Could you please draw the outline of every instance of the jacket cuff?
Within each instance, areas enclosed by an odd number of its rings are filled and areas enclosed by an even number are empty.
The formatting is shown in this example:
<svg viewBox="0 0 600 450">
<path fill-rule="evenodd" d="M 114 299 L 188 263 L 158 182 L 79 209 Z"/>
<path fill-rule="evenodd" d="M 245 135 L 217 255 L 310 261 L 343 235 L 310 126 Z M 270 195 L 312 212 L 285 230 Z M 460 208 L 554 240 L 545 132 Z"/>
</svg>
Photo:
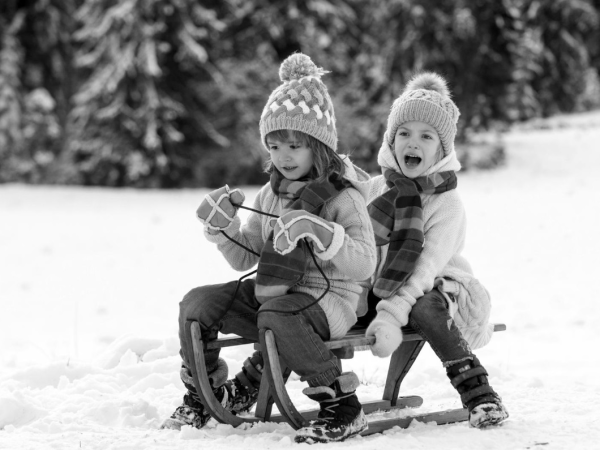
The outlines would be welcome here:
<svg viewBox="0 0 600 450">
<path fill-rule="evenodd" d="M 397 303 L 390 300 L 386 301 L 381 301 L 377 306 L 378 312 L 377 317 L 392 323 L 395 323 L 400 326 L 406 326 L 408 323 L 410 313 L 413 307 L 406 300 L 398 299 Z"/>
<path fill-rule="evenodd" d="M 373 321 L 382 321 L 387 322 L 399 328 L 402 327 L 400 323 L 393 315 L 386 311 L 379 311 Z"/>
<path fill-rule="evenodd" d="M 315 252 L 315 255 L 324 261 L 331 260 L 338 252 L 343 245 L 344 244 L 345 230 L 340 224 L 334 222 L 330 222 L 334 229 L 332 241 L 328 248 L 323 252 Z"/>
</svg>

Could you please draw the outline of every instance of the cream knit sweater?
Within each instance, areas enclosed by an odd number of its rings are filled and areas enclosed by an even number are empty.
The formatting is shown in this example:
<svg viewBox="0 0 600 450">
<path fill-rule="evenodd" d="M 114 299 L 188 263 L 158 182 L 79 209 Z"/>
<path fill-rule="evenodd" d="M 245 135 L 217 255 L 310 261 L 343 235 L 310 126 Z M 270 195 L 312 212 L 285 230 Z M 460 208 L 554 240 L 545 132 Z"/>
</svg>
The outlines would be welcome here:
<svg viewBox="0 0 600 450">
<path fill-rule="evenodd" d="M 434 288 L 438 288 L 445 296 L 449 304 L 450 313 L 465 338 L 472 348 L 478 348 L 488 343 L 493 333 L 493 327 L 488 323 L 491 306 L 489 295 L 485 289 L 473 276 L 470 264 L 461 254 L 464 247 L 466 234 L 466 214 L 457 189 L 438 194 L 421 194 L 424 224 L 424 246 L 415 266 L 413 273 L 396 294 L 380 302 L 377 306 L 377 318 L 402 326 L 408 324 L 408 317 L 413 306 L 419 298 Z M 449 155 L 430 168 L 425 175 L 448 170 L 460 171 L 460 164 L 456 157 L 456 153 L 452 151 Z M 378 162 L 381 166 L 400 171 L 391 149 L 384 143 L 378 155 Z M 372 179 L 369 202 L 388 190 L 384 177 L 381 175 Z M 378 248 L 378 266 L 371 283 L 380 275 L 387 255 L 388 245 Z"/>
<path fill-rule="evenodd" d="M 374 234 L 366 206 L 366 202 L 370 187 L 368 174 L 352 165 L 348 157 L 344 157 L 346 168 L 345 176 L 355 187 L 346 189 L 325 205 L 323 215 L 324 219 L 336 224 L 332 243 L 328 249 L 320 253 L 313 248 L 321 268 L 330 282 L 330 290 L 319 303 L 327 318 L 332 339 L 344 336 L 357 319 L 356 313 L 359 302 L 366 296 L 366 292 L 359 282 L 369 279 L 375 270 L 376 260 Z M 225 231 L 232 238 L 259 253 L 262 249 L 272 229 L 269 216 L 251 213 L 243 227 L 238 216 Z M 239 271 L 249 270 L 258 263 L 259 258 L 233 243 L 221 234 L 210 235 L 205 228 L 205 236 L 211 242 L 216 243 L 218 248 L 232 267 Z M 323 294 L 327 285 L 311 258 L 308 267 L 301 282 L 290 289 L 289 292 L 302 292 L 310 295 L 316 299 Z M 280 215 L 290 201 L 275 196 L 268 182 L 259 192 L 255 199 L 253 208 L 271 214 Z"/>
</svg>

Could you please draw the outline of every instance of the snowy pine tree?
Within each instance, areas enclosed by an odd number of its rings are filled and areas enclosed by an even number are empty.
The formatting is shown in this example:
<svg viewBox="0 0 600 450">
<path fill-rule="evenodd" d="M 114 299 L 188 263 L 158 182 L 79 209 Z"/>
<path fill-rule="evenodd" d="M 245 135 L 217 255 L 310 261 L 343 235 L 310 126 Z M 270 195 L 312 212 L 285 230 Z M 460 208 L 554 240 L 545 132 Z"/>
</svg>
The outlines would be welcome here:
<svg viewBox="0 0 600 450">
<path fill-rule="evenodd" d="M 0 145 L 0 179 L 120 186 L 218 186 L 224 183 L 252 184 L 265 182 L 260 163 L 265 154 L 258 136 L 258 123 L 266 98 L 280 82 L 276 69 L 294 51 L 302 51 L 330 72 L 325 78 L 336 107 L 341 151 L 350 151 L 357 164 L 376 172 L 376 157 L 388 109 L 412 73 L 426 69 L 445 74 L 461 112 L 459 138 L 464 140 L 473 132 L 501 128 L 513 121 L 556 113 L 588 109 L 600 105 L 599 46 L 600 0 L 544 2 L 540 0 L 383 2 L 372 0 L 141 0 L 11 0 L 0 3 Z"/>
<path fill-rule="evenodd" d="M 0 181 L 10 181 L 18 179 L 18 168 L 16 164 L 16 159 L 22 146 L 22 108 L 20 96 L 20 81 L 22 57 L 22 49 L 16 35 L 22 25 L 24 17 L 23 12 L 15 15 L 10 23 L 0 23 Z"/>
<path fill-rule="evenodd" d="M 75 64 L 89 75 L 74 97 L 74 107 L 71 112 L 72 134 L 68 150 L 73 161 L 80 171 L 86 184 L 158 186 L 178 185 L 185 178 L 189 178 L 194 164 L 202 150 L 202 142 L 212 141 L 220 145 L 228 145 L 228 140 L 215 129 L 206 106 L 215 100 L 206 86 L 218 82 L 219 74 L 212 66 L 206 47 L 212 36 L 223 26 L 214 12 L 191 0 L 87 0 L 77 12 L 81 27 L 74 36 L 80 45 Z"/>
<path fill-rule="evenodd" d="M 70 65 L 71 32 L 72 14 L 79 0 L 64 0 L 59 3 L 51 0 L 37 0 L 26 2 L 0 2 L 0 153 L 3 160 L 0 166 L 0 181 L 23 181 L 32 183 L 69 181 L 63 174 L 69 169 L 61 165 L 60 159 L 66 114 L 70 104 L 70 90 L 75 74 Z"/>
</svg>

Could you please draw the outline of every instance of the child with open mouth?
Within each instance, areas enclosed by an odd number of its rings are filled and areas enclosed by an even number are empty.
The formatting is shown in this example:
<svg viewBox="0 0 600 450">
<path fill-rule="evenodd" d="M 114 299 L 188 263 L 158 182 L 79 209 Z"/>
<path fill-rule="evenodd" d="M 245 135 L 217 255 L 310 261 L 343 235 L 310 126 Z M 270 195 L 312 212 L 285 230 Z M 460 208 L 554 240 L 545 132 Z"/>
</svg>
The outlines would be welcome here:
<svg viewBox="0 0 600 450">
<path fill-rule="evenodd" d="M 401 96 L 393 104 L 378 159 L 383 175 L 373 179 L 372 199 L 369 208 L 378 247 L 378 268 L 372 280 L 372 290 L 369 300 L 372 320 L 365 334 L 377 338 L 371 349 L 376 356 L 387 357 L 402 344 L 401 326 L 409 325 L 428 342 L 442 362 L 453 386 L 457 389 L 464 407 L 468 409 L 470 426 L 481 428 L 501 423 L 509 416 L 499 396 L 489 384 L 487 372 L 471 350 L 487 344 L 493 334 L 493 326 L 488 323 L 491 305 L 487 291 L 473 275 L 470 265 L 462 255 L 466 234 L 466 214 L 457 190 L 457 172 L 461 168 L 454 147 L 459 110 L 451 99 L 445 80 L 435 73 L 423 73 L 412 79 Z"/>
</svg>

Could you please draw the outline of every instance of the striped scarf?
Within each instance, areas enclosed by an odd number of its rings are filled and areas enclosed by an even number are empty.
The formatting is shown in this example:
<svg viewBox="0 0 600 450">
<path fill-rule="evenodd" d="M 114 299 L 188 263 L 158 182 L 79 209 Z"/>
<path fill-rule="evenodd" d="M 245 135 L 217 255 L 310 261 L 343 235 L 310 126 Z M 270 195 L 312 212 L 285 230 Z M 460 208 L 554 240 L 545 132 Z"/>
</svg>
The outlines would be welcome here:
<svg viewBox="0 0 600 450">
<path fill-rule="evenodd" d="M 291 287 L 298 283 L 302 278 L 310 259 L 304 240 L 299 241 L 298 245 L 292 252 L 282 256 L 274 250 L 273 233 L 272 230 L 262 249 L 257 270 L 255 293 L 257 300 L 261 303 L 273 298 L 285 295 Z M 321 182 L 309 180 L 288 180 L 275 168 L 271 175 L 270 181 L 273 192 L 281 198 L 289 199 L 291 203 L 285 210 L 304 210 L 320 217 L 325 203 L 336 196 L 343 190 L 352 186 L 349 181 L 337 175 L 331 175 L 328 180 Z"/>
<path fill-rule="evenodd" d="M 373 290 L 376 295 L 381 298 L 388 298 L 392 295 L 406 282 L 413 270 L 424 245 L 424 228 L 422 204 L 419 193 L 430 194 L 437 194 L 456 188 L 457 184 L 457 178 L 454 171 L 441 172 L 411 179 L 389 168 L 384 168 L 383 173 L 390 190 L 376 198 L 368 205 L 368 209 L 374 229 L 376 246 L 390 245 L 381 275 L 376 281 Z"/>
</svg>

